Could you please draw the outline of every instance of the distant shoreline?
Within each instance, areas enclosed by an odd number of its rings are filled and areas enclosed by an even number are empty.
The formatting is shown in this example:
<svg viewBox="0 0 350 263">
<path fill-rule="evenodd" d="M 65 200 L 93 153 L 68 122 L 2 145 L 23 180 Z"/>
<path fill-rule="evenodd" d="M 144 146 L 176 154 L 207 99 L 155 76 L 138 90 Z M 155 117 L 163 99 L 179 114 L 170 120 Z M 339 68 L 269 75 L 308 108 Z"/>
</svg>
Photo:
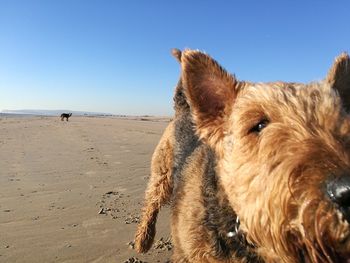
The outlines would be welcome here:
<svg viewBox="0 0 350 263">
<path fill-rule="evenodd" d="M 172 117 L 168 116 L 157 116 L 143 115 L 139 116 L 127 115 L 119 115 L 97 114 L 95 115 L 91 114 L 73 114 L 72 118 L 76 117 L 97 118 L 107 118 L 118 119 L 133 120 L 144 121 L 163 122 L 167 122 L 171 121 Z M 60 116 L 58 115 L 54 115 L 36 114 L 14 113 L 0 113 L 0 118 L 52 118 L 56 118 Z"/>
</svg>

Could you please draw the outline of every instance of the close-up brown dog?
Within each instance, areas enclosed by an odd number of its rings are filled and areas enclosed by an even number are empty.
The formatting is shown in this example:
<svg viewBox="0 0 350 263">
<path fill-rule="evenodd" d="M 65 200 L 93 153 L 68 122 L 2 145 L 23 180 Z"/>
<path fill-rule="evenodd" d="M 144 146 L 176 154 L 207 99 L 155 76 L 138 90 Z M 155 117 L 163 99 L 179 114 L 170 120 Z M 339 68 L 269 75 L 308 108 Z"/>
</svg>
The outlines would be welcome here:
<svg viewBox="0 0 350 263">
<path fill-rule="evenodd" d="M 137 230 L 135 244 L 138 252 L 147 252 L 151 246 L 156 232 L 155 228 L 158 212 L 164 204 L 171 204 L 171 231 L 174 248 L 172 262 L 350 262 L 350 146 L 350 121 L 348 113 L 350 106 L 350 58 L 345 52 L 337 58 L 324 80 L 307 84 L 282 82 L 256 83 L 237 80 L 235 76 L 229 73 L 207 54 L 192 50 L 173 50 L 173 54 L 181 65 L 181 77 L 175 92 L 175 117 L 165 131 L 153 155 L 151 167 L 151 177 L 147 188 L 141 221 Z"/>
<path fill-rule="evenodd" d="M 350 263 L 350 33 L 350 1 L 116 1 L 80 0 L 76 1 L 0 0 L 0 262 L 46 263 L 51 262 L 184 263 Z"/>
</svg>

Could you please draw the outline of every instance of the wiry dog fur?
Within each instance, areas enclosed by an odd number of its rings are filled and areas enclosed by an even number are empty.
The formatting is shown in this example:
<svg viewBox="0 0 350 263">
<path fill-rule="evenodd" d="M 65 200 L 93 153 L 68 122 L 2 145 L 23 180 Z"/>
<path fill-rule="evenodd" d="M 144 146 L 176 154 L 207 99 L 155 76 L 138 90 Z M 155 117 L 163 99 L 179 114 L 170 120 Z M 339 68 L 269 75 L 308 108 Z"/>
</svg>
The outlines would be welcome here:
<svg viewBox="0 0 350 263">
<path fill-rule="evenodd" d="M 153 155 L 150 181 L 147 188 L 142 217 L 135 238 L 136 249 L 140 252 L 145 252 L 151 247 L 155 233 L 157 215 L 162 205 L 170 202 L 172 207 L 172 238 L 174 245 L 173 262 L 350 262 L 350 229 L 348 224 L 350 207 L 350 119 L 348 113 L 350 106 L 350 60 L 347 54 L 339 55 L 324 81 L 307 84 L 278 82 L 266 83 L 255 83 L 240 81 L 223 69 L 217 62 L 207 55 L 198 51 L 188 50 L 183 51 L 174 50 L 173 54 L 181 63 L 182 73 L 175 92 L 175 118 L 168 126 Z M 332 190 L 340 181 L 344 183 L 338 192 Z"/>
</svg>

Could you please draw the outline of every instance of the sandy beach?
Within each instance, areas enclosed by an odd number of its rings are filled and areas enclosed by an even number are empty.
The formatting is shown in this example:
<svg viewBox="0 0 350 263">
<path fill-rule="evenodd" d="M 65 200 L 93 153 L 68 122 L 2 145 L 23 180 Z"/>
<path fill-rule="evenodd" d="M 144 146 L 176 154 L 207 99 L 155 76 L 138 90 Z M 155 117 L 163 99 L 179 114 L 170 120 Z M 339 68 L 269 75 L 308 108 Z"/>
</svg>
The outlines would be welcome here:
<svg viewBox="0 0 350 263">
<path fill-rule="evenodd" d="M 172 254 L 166 241 L 169 236 L 169 208 L 162 209 L 158 222 L 156 239 L 157 245 L 147 255 L 138 255 L 129 244 L 133 239 L 148 178 L 151 155 L 163 131 L 167 124 L 167 120 L 113 118 L 79 117 L 74 116 L 67 122 L 63 122 L 57 117 L 0 117 L 0 262 L 132 262 L 131 258 L 135 257 L 144 262 L 166 262 Z"/>
</svg>

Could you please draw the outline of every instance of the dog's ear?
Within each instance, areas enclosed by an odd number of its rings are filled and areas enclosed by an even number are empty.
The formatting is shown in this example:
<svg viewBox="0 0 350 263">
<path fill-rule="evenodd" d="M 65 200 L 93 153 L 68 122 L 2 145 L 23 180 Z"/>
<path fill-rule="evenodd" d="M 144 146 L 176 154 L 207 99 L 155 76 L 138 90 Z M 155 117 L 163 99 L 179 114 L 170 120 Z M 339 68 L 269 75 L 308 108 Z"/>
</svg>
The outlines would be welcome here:
<svg viewBox="0 0 350 263">
<path fill-rule="evenodd" d="M 225 133 L 227 125 L 237 93 L 237 82 L 234 76 L 230 74 L 219 65 L 216 61 L 206 54 L 198 51 L 186 50 L 181 53 L 182 79 L 186 96 L 190 105 L 192 114 L 195 122 L 197 133 L 200 137 L 208 142 L 213 146 L 221 139 Z"/>
<path fill-rule="evenodd" d="M 175 57 L 177 61 L 181 63 L 182 52 L 178 49 L 174 48 L 171 50 L 172 55 Z"/>
<path fill-rule="evenodd" d="M 335 61 L 328 74 L 326 80 L 330 85 L 333 88 L 338 91 L 345 109 L 348 113 L 350 110 L 350 59 L 348 54 L 347 53 L 343 53 L 335 59 Z"/>
</svg>

